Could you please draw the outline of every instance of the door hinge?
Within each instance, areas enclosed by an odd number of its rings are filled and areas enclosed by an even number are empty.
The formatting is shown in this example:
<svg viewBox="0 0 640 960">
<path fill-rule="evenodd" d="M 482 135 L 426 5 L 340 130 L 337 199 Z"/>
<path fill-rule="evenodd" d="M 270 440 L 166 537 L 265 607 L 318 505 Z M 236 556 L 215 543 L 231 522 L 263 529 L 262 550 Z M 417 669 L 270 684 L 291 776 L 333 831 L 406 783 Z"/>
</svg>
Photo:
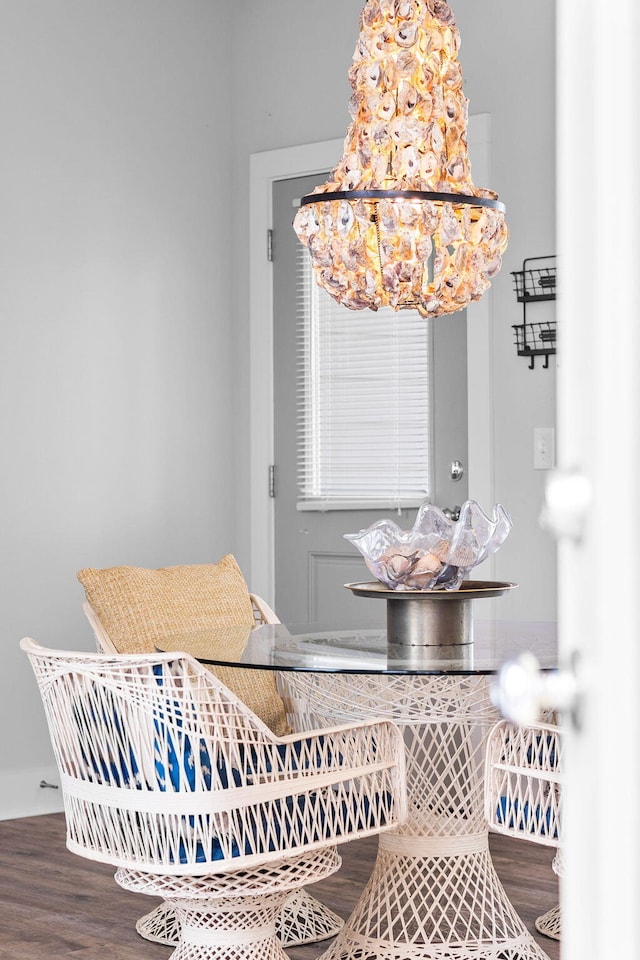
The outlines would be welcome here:
<svg viewBox="0 0 640 960">
<path fill-rule="evenodd" d="M 268 228 L 267 233 L 267 258 L 268 262 L 273 262 L 273 230 Z"/>
<path fill-rule="evenodd" d="M 276 469 L 275 465 L 270 465 L 269 468 L 269 498 L 275 498 L 275 475 Z"/>
</svg>

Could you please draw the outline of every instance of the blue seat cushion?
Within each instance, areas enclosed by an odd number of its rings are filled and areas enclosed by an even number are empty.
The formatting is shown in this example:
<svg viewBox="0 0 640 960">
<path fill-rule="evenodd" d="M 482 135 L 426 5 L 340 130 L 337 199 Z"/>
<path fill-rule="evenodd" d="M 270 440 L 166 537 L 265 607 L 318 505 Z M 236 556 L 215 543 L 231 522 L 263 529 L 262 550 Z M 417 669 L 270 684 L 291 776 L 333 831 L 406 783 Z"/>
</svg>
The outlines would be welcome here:
<svg viewBox="0 0 640 960">
<path fill-rule="evenodd" d="M 553 771 L 557 770 L 558 764 L 554 742 L 556 738 L 550 734 L 545 735 L 537 735 L 535 739 L 535 744 L 532 743 L 528 748 L 526 756 L 527 764 L 536 769 L 543 769 L 548 766 Z"/>
<path fill-rule="evenodd" d="M 161 742 L 166 742 L 169 781 L 174 790 L 196 789 L 196 765 L 194 761 L 194 747 L 188 735 L 177 734 L 177 748 L 172 734 L 160 728 L 165 726 L 161 720 L 155 720 L 154 724 Z M 238 750 L 244 772 L 229 763 L 223 756 L 219 756 L 216 765 L 218 781 L 225 789 L 231 786 L 240 786 L 250 780 L 253 773 L 257 774 L 272 773 L 274 765 L 268 756 L 259 764 L 259 756 L 254 747 L 248 750 L 240 744 Z M 304 746 L 317 744 L 316 763 L 319 767 L 322 757 L 320 750 L 324 739 L 322 737 L 298 741 L 293 744 L 293 757 L 287 761 L 287 747 L 283 744 L 277 744 L 274 756 L 276 763 L 276 771 L 288 769 L 294 771 L 298 770 Z M 204 789 L 212 789 L 212 763 L 209 749 L 205 741 L 200 740 L 196 746 Z M 161 790 L 167 790 L 167 773 L 164 760 L 159 757 L 156 749 L 155 767 L 158 784 Z M 309 763 L 305 758 L 304 766 L 308 769 Z"/>
<path fill-rule="evenodd" d="M 274 802 L 270 805 L 270 818 L 268 823 L 263 813 L 259 815 L 262 829 L 259 834 L 255 818 L 241 849 L 237 839 L 232 839 L 231 848 L 231 858 L 255 853 L 274 852 L 287 849 L 287 844 L 282 845 L 282 823 L 291 823 L 297 835 L 305 818 L 306 808 L 315 806 L 316 798 L 314 794 L 305 794 L 296 796 L 290 796 Z M 365 797 L 362 805 L 363 809 L 349 817 L 347 805 L 343 802 L 335 810 L 335 819 L 340 815 L 340 823 L 347 823 L 347 832 L 362 831 L 373 827 L 380 822 L 384 825 L 385 819 L 376 817 L 374 807 L 369 798 Z M 335 824 L 323 814 L 320 818 L 315 818 L 314 829 L 304 838 L 308 844 L 337 836 L 339 842 L 340 832 Z M 195 859 L 197 863 L 222 860 L 225 856 L 220 840 L 214 837 L 210 850 L 206 851 L 202 843 L 197 842 Z M 179 862 L 184 863 L 191 862 L 183 843 L 179 851 Z M 387 795 L 384 809 L 391 809 L 392 796 Z M 257 847 L 255 842 L 258 835 L 266 838 L 266 842 Z"/>
<path fill-rule="evenodd" d="M 548 807 L 545 811 L 540 805 L 536 805 L 531 816 L 531 807 L 527 800 L 522 806 L 517 799 L 511 801 L 505 796 L 501 796 L 498 802 L 496 810 L 496 819 L 498 823 L 506 826 L 510 829 L 519 830 L 523 832 L 534 832 L 542 836 L 552 836 L 554 840 L 558 838 L 557 826 L 552 827 L 552 812 Z M 535 825 L 535 831 L 528 826 L 532 820 Z"/>
</svg>

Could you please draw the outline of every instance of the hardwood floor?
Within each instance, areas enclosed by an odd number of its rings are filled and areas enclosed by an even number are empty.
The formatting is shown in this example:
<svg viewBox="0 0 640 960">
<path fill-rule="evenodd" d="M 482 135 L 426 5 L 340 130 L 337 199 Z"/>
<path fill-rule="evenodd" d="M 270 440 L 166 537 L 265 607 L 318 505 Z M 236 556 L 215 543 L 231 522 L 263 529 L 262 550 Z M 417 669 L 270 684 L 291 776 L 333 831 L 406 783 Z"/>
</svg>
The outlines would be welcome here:
<svg viewBox="0 0 640 960">
<path fill-rule="evenodd" d="M 0 822 L 0 960 L 106 960 L 167 960 L 172 948 L 144 941 L 135 932 L 135 921 L 158 901 L 121 890 L 113 880 L 113 869 L 70 854 L 64 846 L 64 816 L 60 814 Z M 517 910 L 551 960 L 559 960 L 560 944 L 536 933 L 533 925 L 535 918 L 558 902 L 557 879 L 551 869 L 551 851 L 527 842 L 491 836 L 491 846 L 498 873 Z M 350 843 L 342 847 L 343 869 L 336 875 L 314 886 L 313 893 L 344 917 L 349 913 L 367 877 L 375 855 L 376 838 Z M 289 950 L 292 960 L 312 960 L 320 955 L 324 945 L 319 943 Z"/>
</svg>

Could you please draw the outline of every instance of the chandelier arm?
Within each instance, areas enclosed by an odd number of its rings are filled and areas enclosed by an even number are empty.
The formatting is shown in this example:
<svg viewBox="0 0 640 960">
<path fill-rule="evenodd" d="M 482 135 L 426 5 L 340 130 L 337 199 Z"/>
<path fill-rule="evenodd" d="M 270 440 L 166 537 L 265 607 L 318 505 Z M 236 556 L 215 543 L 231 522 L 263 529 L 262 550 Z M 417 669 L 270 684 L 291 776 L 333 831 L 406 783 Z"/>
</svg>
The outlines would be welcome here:
<svg viewBox="0 0 640 960">
<path fill-rule="evenodd" d="M 349 190 L 310 194 L 303 197 L 300 202 L 301 206 L 328 201 L 357 199 L 372 200 L 392 199 L 417 200 L 457 204 L 461 204 L 478 207 L 487 207 L 504 213 L 506 209 L 505 204 L 496 199 L 463 194 L 435 192 L 415 190 Z"/>
</svg>

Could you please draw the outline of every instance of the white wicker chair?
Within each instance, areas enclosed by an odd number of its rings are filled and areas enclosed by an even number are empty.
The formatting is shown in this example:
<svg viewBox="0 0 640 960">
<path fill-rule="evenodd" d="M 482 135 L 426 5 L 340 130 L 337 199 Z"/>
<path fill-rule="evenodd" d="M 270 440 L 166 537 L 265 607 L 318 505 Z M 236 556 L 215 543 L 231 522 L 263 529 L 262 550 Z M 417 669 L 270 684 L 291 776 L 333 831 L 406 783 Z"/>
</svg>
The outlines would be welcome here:
<svg viewBox="0 0 640 960">
<path fill-rule="evenodd" d="M 543 722 L 529 726 L 518 726 L 508 721 L 501 721 L 491 731 L 487 743 L 486 782 L 486 816 L 490 826 L 496 832 L 528 840 L 555 848 L 556 852 L 552 866 L 557 875 L 562 875 L 561 843 L 562 783 L 562 735 L 557 725 Z M 557 940 L 561 940 L 561 915 L 559 906 L 555 906 L 534 922 L 540 933 Z"/>
<path fill-rule="evenodd" d="M 384 721 L 278 737 L 211 673 L 187 655 L 167 654 L 113 655 L 49 650 L 26 638 L 20 643 L 32 663 L 43 701 L 64 797 L 68 849 L 78 855 L 116 866 L 115 880 L 122 888 L 164 898 L 176 912 L 181 936 L 173 960 L 283 960 L 286 956 L 274 930 L 276 918 L 290 892 L 332 874 L 341 865 L 335 844 L 390 829 L 405 818 L 404 747 L 398 728 Z"/>
<path fill-rule="evenodd" d="M 335 936 L 343 926 L 344 920 L 325 905 L 301 888 L 289 894 L 276 921 L 276 932 L 285 948 L 320 941 Z M 170 905 L 163 902 L 143 916 L 136 922 L 136 930 L 144 939 L 169 945 L 177 945 L 180 936 L 176 914 Z M 89 602 L 84 601 L 83 610 L 93 630 L 99 652 L 118 653 L 117 649 L 101 621 Z M 254 594 L 249 594 L 256 625 L 281 623 L 276 614 L 262 598 Z M 300 729 L 302 725 L 292 713 L 295 709 L 292 697 L 282 690 L 288 719 L 293 729 Z"/>
</svg>

